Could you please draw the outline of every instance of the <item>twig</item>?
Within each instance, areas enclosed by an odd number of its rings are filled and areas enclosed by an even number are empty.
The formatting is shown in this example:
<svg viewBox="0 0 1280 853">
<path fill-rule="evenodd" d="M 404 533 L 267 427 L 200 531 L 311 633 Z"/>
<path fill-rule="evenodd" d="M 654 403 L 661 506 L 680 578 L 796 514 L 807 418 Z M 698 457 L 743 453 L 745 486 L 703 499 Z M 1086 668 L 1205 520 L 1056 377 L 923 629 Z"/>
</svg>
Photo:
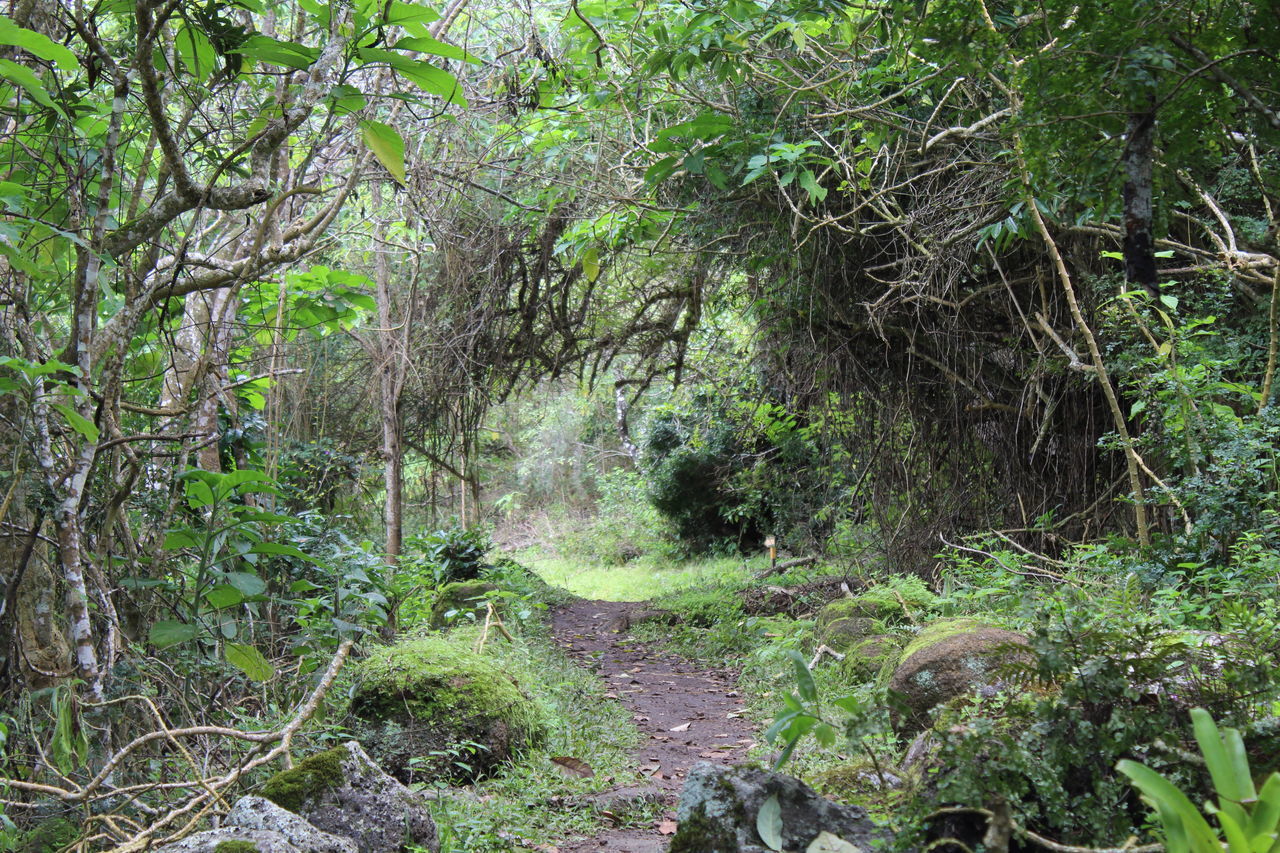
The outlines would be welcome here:
<svg viewBox="0 0 1280 853">
<path fill-rule="evenodd" d="M 825 644 L 820 644 L 817 648 L 813 657 L 809 664 L 809 670 L 815 668 L 824 655 L 829 656 L 838 661 L 845 660 L 846 654 L 838 652 L 831 648 Z"/>
</svg>

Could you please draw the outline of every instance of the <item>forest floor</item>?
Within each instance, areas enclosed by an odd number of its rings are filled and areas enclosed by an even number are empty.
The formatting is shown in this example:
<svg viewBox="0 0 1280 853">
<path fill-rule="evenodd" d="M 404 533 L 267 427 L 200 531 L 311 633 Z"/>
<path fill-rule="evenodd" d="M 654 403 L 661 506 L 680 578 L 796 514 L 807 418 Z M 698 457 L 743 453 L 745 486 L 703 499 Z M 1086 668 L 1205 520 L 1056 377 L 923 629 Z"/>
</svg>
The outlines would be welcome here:
<svg viewBox="0 0 1280 853">
<path fill-rule="evenodd" d="M 709 669 L 656 646 L 629 638 L 630 615 L 646 608 L 643 603 L 578 599 L 559 609 L 553 616 L 554 638 L 567 654 L 582 665 L 596 672 L 608 685 L 607 697 L 615 698 L 631 711 L 636 725 L 646 738 L 635 754 L 641 772 L 637 784 L 623 785 L 598 795 L 600 807 L 608 813 L 642 801 L 657 801 L 663 810 L 649 828 L 621 828 L 603 832 L 590 839 L 567 841 L 556 848 L 561 853 L 582 853 L 601 850 L 619 853 L 657 853 L 664 850 L 675 829 L 675 806 L 688 769 L 701 760 L 725 765 L 741 762 L 755 743 L 755 727 L 743 716 L 744 704 L 734 686 L 734 671 Z"/>
</svg>

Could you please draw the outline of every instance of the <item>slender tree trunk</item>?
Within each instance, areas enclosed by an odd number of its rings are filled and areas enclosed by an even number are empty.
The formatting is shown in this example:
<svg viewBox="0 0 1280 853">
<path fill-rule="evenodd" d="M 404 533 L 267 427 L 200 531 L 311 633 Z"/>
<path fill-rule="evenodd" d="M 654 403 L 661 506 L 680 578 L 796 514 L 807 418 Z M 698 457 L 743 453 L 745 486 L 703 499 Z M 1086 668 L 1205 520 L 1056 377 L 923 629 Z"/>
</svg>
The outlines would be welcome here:
<svg viewBox="0 0 1280 853">
<path fill-rule="evenodd" d="M 1122 158 L 1124 174 L 1123 197 L 1125 234 L 1123 244 L 1126 278 L 1130 284 L 1141 286 L 1154 297 L 1159 295 L 1157 270 L 1152 232 L 1153 208 L 1153 183 L 1155 115 L 1153 111 L 1131 114 L 1128 122 L 1127 139 Z"/>
<path fill-rule="evenodd" d="M 625 380 L 619 379 L 615 383 L 616 426 L 621 447 L 633 463 L 638 463 L 640 458 L 640 450 L 632 439 L 628 423 L 629 405 L 625 390 Z"/>
<path fill-rule="evenodd" d="M 396 565 L 402 550 L 403 510 L 403 443 L 400 400 L 402 387 L 403 357 L 393 314 L 388 249 L 386 242 L 386 223 L 381 217 L 381 193 L 379 184 L 375 184 L 373 191 L 373 207 L 380 214 L 376 225 L 375 280 L 379 322 L 376 353 L 379 360 L 380 406 L 382 433 L 381 454 L 384 460 L 384 488 L 385 560 L 390 565 Z"/>
</svg>

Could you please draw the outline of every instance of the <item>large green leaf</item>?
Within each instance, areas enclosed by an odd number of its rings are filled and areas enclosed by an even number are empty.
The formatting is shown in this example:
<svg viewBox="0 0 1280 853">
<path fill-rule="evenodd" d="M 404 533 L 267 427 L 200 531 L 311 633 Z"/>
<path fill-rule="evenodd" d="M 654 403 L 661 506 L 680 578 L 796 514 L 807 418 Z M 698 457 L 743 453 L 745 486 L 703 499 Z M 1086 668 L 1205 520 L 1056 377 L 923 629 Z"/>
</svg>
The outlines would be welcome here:
<svg viewBox="0 0 1280 853">
<path fill-rule="evenodd" d="M 275 672 L 274 668 L 253 645 L 227 642 L 225 646 L 224 653 L 227 662 L 239 669 L 252 681 L 261 682 L 269 680 Z"/>
<path fill-rule="evenodd" d="M 295 546 L 280 543 L 264 542 L 254 543 L 249 553 L 272 555 L 291 556 L 320 566 L 321 561 L 304 552 Z"/>
<path fill-rule="evenodd" d="M 31 70 L 8 59 L 0 59 L 0 76 L 14 82 L 27 92 L 35 101 L 65 116 L 65 112 L 52 99 L 44 85 Z"/>
<path fill-rule="evenodd" d="M 292 42 L 283 41 L 262 35 L 255 35 L 245 41 L 235 51 L 250 59 L 269 64 L 305 70 L 311 66 L 320 55 L 320 50 Z"/>
<path fill-rule="evenodd" d="M 246 596 L 251 597 L 265 594 L 268 584 L 256 575 L 245 572 L 228 572 L 226 576 L 228 583 Z"/>
<path fill-rule="evenodd" d="M 406 181 L 406 173 L 403 138 L 392 126 L 376 121 L 366 120 L 360 122 L 361 135 L 366 145 L 394 178 L 403 186 Z"/>
<path fill-rule="evenodd" d="M 190 641 L 198 635 L 199 627 L 193 624 L 169 620 L 162 620 L 153 624 L 149 633 L 149 641 L 159 649 L 163 649 Z"/>
<path fill-rule="evenodd" d="M 450 59 L 454 59 L 478 64 L 481 60 L 459 47 L 428 37 L 408 37 L 398 40 L 393 47 L 397 50 L 406 50 L 434 55 Z"/>
<path fill-rule="evenodd" d="M 92 421 L 76 412 L 72 407 L 64 404 L 55 404 L 51 407 L 59 412 L 75 432 L 79 434 L 92 443 L 96 443 L 100 437 L 100 430 Z"/>
<path fill-rule="evenodd" d="M 52 40 L 43 34 L 19 27 L 11 18 L 0 15 L 0 44 L 16 46 L 39 58 L 54 62 L 62 71 L 71 71 L 77 68 L 79 63 L 74 52 Z"/>
</svg>

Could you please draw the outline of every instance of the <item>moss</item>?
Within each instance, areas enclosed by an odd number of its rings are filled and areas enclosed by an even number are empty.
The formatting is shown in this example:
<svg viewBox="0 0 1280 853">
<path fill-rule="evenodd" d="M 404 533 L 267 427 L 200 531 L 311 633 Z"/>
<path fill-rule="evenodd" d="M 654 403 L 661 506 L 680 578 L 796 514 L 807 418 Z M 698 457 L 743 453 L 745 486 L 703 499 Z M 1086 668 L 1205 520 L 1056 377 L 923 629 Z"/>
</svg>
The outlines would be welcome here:
<svg viewBox="0 0 1280 853">
<path fill-rule="evenodd" d="M 495 585 L 482 581 L 463 581 L 447 584 L 439 589 L 432 607 L 430 622 L 432 628 L 442 628 L 457 619 L 464 618 L 467 613 L 474 614 L 482 620 L 486 611 L 487 597 L 498 589 Z M 500 609 L 500 603 L 495 602 L 495 607 Z"/>
<path fill-rule="evenodd" d="M 955 635 L 973 632 L 990 626 L 971 618 L 956 618 L 939 620 L 928 625 L 912 640 L 904 647 L 899 657 L 899 662 L 903 663 L 918 651 L 933 645 L 947 638 Z"/>
<path fill-rule="evenodd" d="M 896 578 L 889 582 L 874 586 L 854 597 L 838 599 L 825 606 L 818 616 L 819 627 L 842 618 L 871 618 L 894 624 L 910 622 L 937 606 L 938 599 L 919 578 L 912 577 Z"/>
<path fill-rule="evenodd" d="M 287 811 L 298 812 L 306 802 L 318 793 L 337 787 L 342 782 L 343 774 L 342 764 L 347 755 L 345 747 L 337 747 L 308 757 L 293 768 L 281 772 L 266 782 L 261 791 L 261 795 Z M 226 853 L 237 853 L 237 851 L 226 851 Z"/>
<path fill-rule="evenodd" d="M 882 634 L 884 630 L 883 624 L 875 620 L 863 617 L 848 617 L 835 620 L 825 625 L 819 635 L 821 642 L 838 651 L 843 651 L 857 645 L 869 637 Z"/>
<path fill-rule="evenodd" d="M 259 853 L 259 848 L 255 843 L 243 840 L 224 840 L 215 845 L 214 849 L 214 853 Z"/>
<path fill-rule="evenodd" d="M 837 802 L 854 804 L 863 807 L 873 816 L 889 817 L 908 795 L 902 781 L 896 778 L 891 771 L 877 767 L 869 761 L 856 761 L 826 769 L 814 775 L 812 785 L 818 792 Z"/>
<path fill-rule="evenodd" d="M 364 745 L 386 770 L 404 780 L 411 780 L 410 761 L 420 759 L 424 773 L 475 779 L 506 759 L 512 751 L 542 741 L 547 725 L 540 707 L 524 694 L 517 683 L 491 661 L 442 636 L 414 640 L 376 651 L 356 669 L 357 684 L 352 701 L 352 712 L 366 724 L 361 732 Z"/>
<path fill-rule="evenodd" d="M 700 805 L 681 822 L 670 843 L 669 853 L 730 853 L 739 849 L 736 835 L 723 824 L 719 824 L 707 818 L 704 806 Z"/>
<path fill-rule="evenodd" d="M 42 821 L 29 831 L 18 846 L 19 853 L 55 853 L 72 845 L 80 835 L 79 827 L 65 817 L 54 817 Z"/>
<path fill-rule="evenodd" d="M 901 643 L 892 636 L 880 634 L 866 637 L 855 644 L 845 652 L 846 657 L 842 663 L 842 670 L 851 677 L 861 680 L 877 677 L 887 668 L 897 664 Z"/>
</svg>

